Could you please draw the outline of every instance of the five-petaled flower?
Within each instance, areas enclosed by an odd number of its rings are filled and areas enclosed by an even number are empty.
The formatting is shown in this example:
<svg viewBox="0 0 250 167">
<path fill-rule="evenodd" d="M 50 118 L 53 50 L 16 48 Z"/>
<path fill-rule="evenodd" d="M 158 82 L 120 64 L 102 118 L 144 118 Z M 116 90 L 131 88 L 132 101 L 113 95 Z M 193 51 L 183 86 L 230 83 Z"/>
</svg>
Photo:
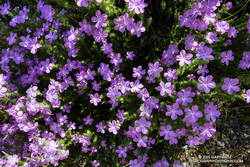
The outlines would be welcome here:
<svg viewBox="0 0 250 167">
<path fill-rule="evenodd" d="M 231 95 L 233 92 L 238 92 L 240 91 L 240 87 L 236 85 L 239 83 L 239 79 L 237 78 L 224 78 L 224 83 L 221 88 L 223 89 L 221 90 L 227 91 L 227 93 Z"/>
</svg>

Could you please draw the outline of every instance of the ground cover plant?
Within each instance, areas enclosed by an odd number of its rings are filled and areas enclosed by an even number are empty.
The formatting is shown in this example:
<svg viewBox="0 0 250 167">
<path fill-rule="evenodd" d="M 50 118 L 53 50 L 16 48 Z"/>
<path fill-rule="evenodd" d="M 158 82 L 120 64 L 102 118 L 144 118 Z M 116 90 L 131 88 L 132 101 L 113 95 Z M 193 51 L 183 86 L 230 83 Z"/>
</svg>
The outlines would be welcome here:
<svg viewBox="0 0 250 167">
<path fill-rule="evenodd" d="M 250 31 L 249 0 L 226 1 L 222 0 L 98 0 L 21 0 L 0 1 L 0 144 L 0 166 L 7 167 L 69 166 L 118 167 L 139 167 L 150 166 L 155 167 L 184 166 L 183 162 L 178 160 L 178 153 L 185 147 L 191 148 L 206 144 L 216 133 L 216 124 L 224 113 L 221 106 L 229 106 L 235 104 L 247 105 L 250 101 Z"/>
</svg>

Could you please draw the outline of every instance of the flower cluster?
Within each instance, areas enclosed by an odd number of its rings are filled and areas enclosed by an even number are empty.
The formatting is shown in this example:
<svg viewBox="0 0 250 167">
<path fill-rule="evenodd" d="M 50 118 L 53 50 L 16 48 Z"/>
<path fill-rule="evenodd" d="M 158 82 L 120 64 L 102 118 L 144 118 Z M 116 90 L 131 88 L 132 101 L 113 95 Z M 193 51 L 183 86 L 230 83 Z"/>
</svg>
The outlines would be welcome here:
<svg viewBox="0 0 250 167">
<path fill-rule="evenodd" d="M 152 60 L 143 62 L 137 61 L 143 59 L 141 53 L 128 47 L 122 48 L 128 41 L 116 42 L 115 38 L 123 34 L 135 39 L 143 43 L 147 38 L 139 38 L 147 30 L 141 17 L 149 5 L 142 0 L 125 0 L 127 9 L 124 13 L 115 8 L 118 12 L 114 15 L 110 14 L 105 7 L 92 11 L 93 9 L 106 4 L 100 0 L 76 0 L 75 7 L 80 10 L 87 11 L 86 15 L 79 15 L 80 20 L 70 21 L 64 18 L 68 11 L 64 10 L 59 11 L 51 5 L 41 0 L 33 7 L 22 6 L 14 8 L 10 2 L 0 4 L 0 19 L 5 23 L 4 27 L 0 24 L 1 43 L 0 54 L 0 167 L 19 166 L 26 167 L 37 166 L 57 166 L 71 160 L 71 155 L 77 152 L 84 161 L 84 165 L 96 167 L 105 166 L 111 155 L 118 162 L 111 162 L 123 166 L 138 167 L 151 166 L 155 167 L 184 166 L 180 161 L 174 161 L 162 154 L 156 158 L 150 154 L 155 146 L 168 145 L 185 145 L 192 147 L 199 145 L 212 138 L 216 131 L 215 124 L 221 114 L 218 106 L 219 102 L 218 97 L 233 97 L 250 103 L 250 90 L 246 88 L 247 82 L 233 74 L 222 74 L 218 77 L 216 69 L 224 70 L 229 69 L 236 64 L 236 70 L 240 73 L 248 72 L 250 65 L 250 51 L 246 50 L 239 54 L 238 50 L 230 46 L 241 32 L 227 22 L 218 19 L 217 13 L 223 5 L 222 0 L 201 0 L 193 4 L 191 8 L 179 16 L 180 28 L 187 28 L 186 33 L 179 42 L 171 42 L 166 48 L 160 51 L 160 59 L 155 56 Z M 233 7 L 232 3 L 227 3 L 225 8 L 229 9 Z M 249 32 L 250 26 L 249 19 L 246 28 Z M 228 46 L 221 49 L 219 42 L 223 42 L 223 47 Z"/>
<path fill-rule="evenodd" d="M 143 27 L 143 23 L 142 21 L 138 21 L 137 24 L 134 19 L 129 17 L 128 13 L 126 13 L 124 14 L 119 17 L 115 19 L 114 20 L 115 25 L 114 29 L 117 30 L 121 31 L 119 32 L 124 32 L 126 30 L 130 31 L 130 33 L 137 36 L 138 37 L 142 36 L 141 35 L 141 33 L 145 32 L 145 27 Z"/>
</svg>

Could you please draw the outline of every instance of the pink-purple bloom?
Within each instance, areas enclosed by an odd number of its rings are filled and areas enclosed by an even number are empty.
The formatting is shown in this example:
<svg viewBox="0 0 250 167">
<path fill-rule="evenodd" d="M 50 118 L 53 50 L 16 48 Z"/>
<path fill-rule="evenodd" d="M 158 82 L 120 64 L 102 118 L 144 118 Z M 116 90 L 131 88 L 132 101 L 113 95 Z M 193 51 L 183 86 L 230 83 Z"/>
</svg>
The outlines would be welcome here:
<svg viewBox="0 0 250 167">
<path fill-rule="evenodd" d="M 167 81 L 171 82 L 169 81 L 177 80 L 178 78 L 177 74 L 177 70 L 175 69 L 173 69 L 169 68 L 165 74 L 164 72 L 164 76 L 167 80 Z"/>
<path fill-rule="evenodd" d="M 221 63 L 223 63 L 228 66 L 230 61 L 233 61 L 234 59 L 233 52 L 230 50 L 222 52 L 221 53 L 220 55 L 221 59 Z"/>
<path fill-rule="evenodd" d="M 183 120 L 185 122 L 186 122 L 187 125 L 191 125 L 197 122 L 202 116 L 202 112 L 199 111 L 199 107 L 196 105 L 192 106 L 191 108 L 187 108 L 183 111 L 185 111 L 185 116 Z"/>
<path fill-rule="evenodd" d="M 133 75 L 131 75 L 135 78 L 140 79 L 146 74 L 146 71 L 142 69 L 142 66 L 138 66 L 137 68 L 133 68 Z"/>
<path fill-rule="evenodd" d="M 198 79 L 199 83 L 197 84 L 197 88 L 200 90 L 206 92 L 204 93 L 208 93 L 211 91 L 209 90 L 216 87 L 215 81 L 214 83 L 213 80 L 213 76 L 211 75 L 207 75 L 209 76 L 200 76 Z"/>
<path fill-rule="evenodd" d="M 124 13 L 126 14 L 122 15 L 119 17 L 115 19 L 114 20 L 115 25 L 114 29 L 117 30 L 121 31 L 119 32 L 124 32 L 126 30 L 130 31 L 131 30 L 134 23 L 134 19 L 129 17 L 128 13 Z"/>
<path fill-rule="evenodd" d="M 209 42 L 207 43 L 211 44 L 215 42 L 218 41 L 218 38 L 216 33 L 214 32 L 208 32 L 208 33 L 205 37 L 205 39 Z"/>
<path fill-rule="evenodd" d="M 96 94 L 92 94 L 88 95 L 90 96 L 90 103 L 94 104 L 95 106 L 99 105 L 97 104 L 101 102 L 101 99 L 98 93 L 94 93 Z"/>
<path fill-rule="evenodd" d="M 208 67 L 207 65 L 199 65 L 198 68 L 197 74 L 199 74 L 203 76 L 209 72 Z"/>
<path fill-rule="evenodd" d="M 135 121 L 135 127 L 136 125 L 135 130 L 138 132 L 142 132 L 143 134 L 147 134 L 148 132 L 148 127 L 152 126 L 151 125 L 151 122 L 148 121 L 144 118 L 146 117 L 141 117 L 140 119 Z"/>
<path fill-rule="evenodd" d="M 91 19 L 91 21 L 95 23 L 95 27 L 98 28 L 106 27 L 107 25 L 106 21 L 107 17 L 107 15 L 106 14 L 102 14 L 100 10 L 97 10 L 96 12 L 96 16 L 93 16 Z"/>
<path fill-rule="evenodd" d="M 156 90 L 158 90 L 159 91 L 161 96 L 164 96 L 166 93 L 168 96 L 172 96 L 175 92 L 174 87 L 175 86 L 171 84 L 171 82 L 164 83 L 162 80 L 157 88 L 156 86 Z"/>
<path fill-rule="evenodd" d="M 246 101 L 248 103 L 250 103 L 250 89 L 248 89 L 242 96 Z"/>
<path fill-rule="evenodd" d="M 77 6 L 82 7 L 88 7 L 89 3 L 90 0 L 78 0 L 76 1 L 77 5 Z"/>
<path fill-rule="evenodd" d="M 19 24 L 21 24 L 25 22 L 27 20 L 28 20 L 29 17 L 28 14 L 30 10 L 25 6 L 22 8 L 23 9 L 19 11 L 18 15 L 12 18 L 9 24 L 11 25 L 9 26 L 15 27 Z"/>
<path fill-rule="evenodd" d="M 120 128 L 120 125 L 116 122 L 118 121 L 112 120 L 114 121 L 108 122 L 108 130 L 111 134 L 112 133 L 116 135 L 118 132 Z"/>
<path fill-rule="evenodd" d="M 49 22 L 52 22 L 53 21 L 53 17 L 55 13 L 53 8 L 51 8 L 53 7 L 49 5 L 45 5 L 43 1 L 40 0 L 38 4 L 37 3 L 37 8 L 41 13 L 41 18 Z"/>
<path fill-rule="evenodd" d="M 179 104 L 177 103 L 172 104 L 174 105 L 166 105 L 167 111 L 165 114 L 166 116 L 170 116 L 172 120 L 176 120 L 178 116 L 182 115 L 183 113 L 183 111 L 179 108 Z"/>
<path fill-rule="evenodd" d="M 145 28 L 143 25 L 143 22 L 142 21 L 138 21 L 138 22 L 133 24 L 132 27 L 131 32 L 130 30 L 131 34 L 138 36 L 136 37 L 140 37 L 143 32 L 145 32 L 146 29 Z"/>
<path fill-rule="evenodd" d="M 193 102 L 193 98 L 195 95 L 194 91 L 193 93 L 191 87 L 189 87 L 184 89 L 183 89 L 177 93 L 178 99 L 177 97 L 176 102 L 183 105 L 183 106 L 187 106 L 189 103 Z"/>
<path fill-rule="evenodd" d="M 205 115 L 206 120 L 211 120 L 213 122 L 217 121 L 216 120 L 221 114 L 218 110 L 216 105 L 213 105 L 215 104 L 211 102 L 207 104 L 205 104 L 204 109 L 206 116 Z"/>
<path fill-rule="evenodd" d="M 153 64 L 154 63 L 149 63 L 149 68 L 147 72 L 149 75 L 150 76 L 152 76 L 154 78 L 158 78 L 159 77 L 159 73 L 163 71 L 163 69 L 160 65 L 158 61 L 156 62 Z"/>
<path fill-rule="evenodd" d="M 179 54 L 179 55 L 176 56 L 176 60 L 178 61 L 180 66 L 184 66 L 186 64 L 190 64 L 191 62 L 191 60 L 193 56 L 191 53 L 186 53 L 186 51 L 185 50 L 181 50 Z"/>
<path fill-rule="evenodd" d="M 137 14 L 144 13 L 144 8 L 148 6 L 146 5 L 148 4 L 144 3 L 144 0 L 126 0 L 124 1 L 128 3 L 128 9 L 129 11 L 133 11 Z"/>
<path fill-rule="evenodd" d="M 238 92 L 240 91 L 240 87 L 236 84 L 239 84 L 239 79 L 237 78 L 224 78 L 224 83 L 221 88 L 222 90 L 227 91 L 227 93 L 231 95 L 232 94 L 234 93 L 232 92 Z"/>
<path fill-rule="evenodd" d="M 197 49 L 196 57 L 205 61 L 207 61 L 214 60 L 214 56 L 212 54 L 213 51 L 212 48 L 210 48 L 204 45 L 200 45 Z"/>
<path fill-rule="evenodd" d="M 7 2 L 1 5 L 0 6 L 0 14 L 4 16 L 4 15 L 8 15 L 9 14 L 10 4 L 11 3 Z"/>
</svg>

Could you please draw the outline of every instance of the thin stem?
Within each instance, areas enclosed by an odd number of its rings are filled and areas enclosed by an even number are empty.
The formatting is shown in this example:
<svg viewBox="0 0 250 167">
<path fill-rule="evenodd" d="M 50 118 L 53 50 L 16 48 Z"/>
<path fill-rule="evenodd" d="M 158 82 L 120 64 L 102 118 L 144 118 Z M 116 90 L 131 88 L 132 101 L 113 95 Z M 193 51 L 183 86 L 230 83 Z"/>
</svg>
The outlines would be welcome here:
<svg viewBox="0 0 250 167">
<path fill-rule="evenodd" d="M 250 0 L 248 0 L 244 6 L 239 10 L 233 14 L 225 18 L 224 20 L 226 20 L 234 16 L 246 7 L 249 1 Z"/>
</svg>

